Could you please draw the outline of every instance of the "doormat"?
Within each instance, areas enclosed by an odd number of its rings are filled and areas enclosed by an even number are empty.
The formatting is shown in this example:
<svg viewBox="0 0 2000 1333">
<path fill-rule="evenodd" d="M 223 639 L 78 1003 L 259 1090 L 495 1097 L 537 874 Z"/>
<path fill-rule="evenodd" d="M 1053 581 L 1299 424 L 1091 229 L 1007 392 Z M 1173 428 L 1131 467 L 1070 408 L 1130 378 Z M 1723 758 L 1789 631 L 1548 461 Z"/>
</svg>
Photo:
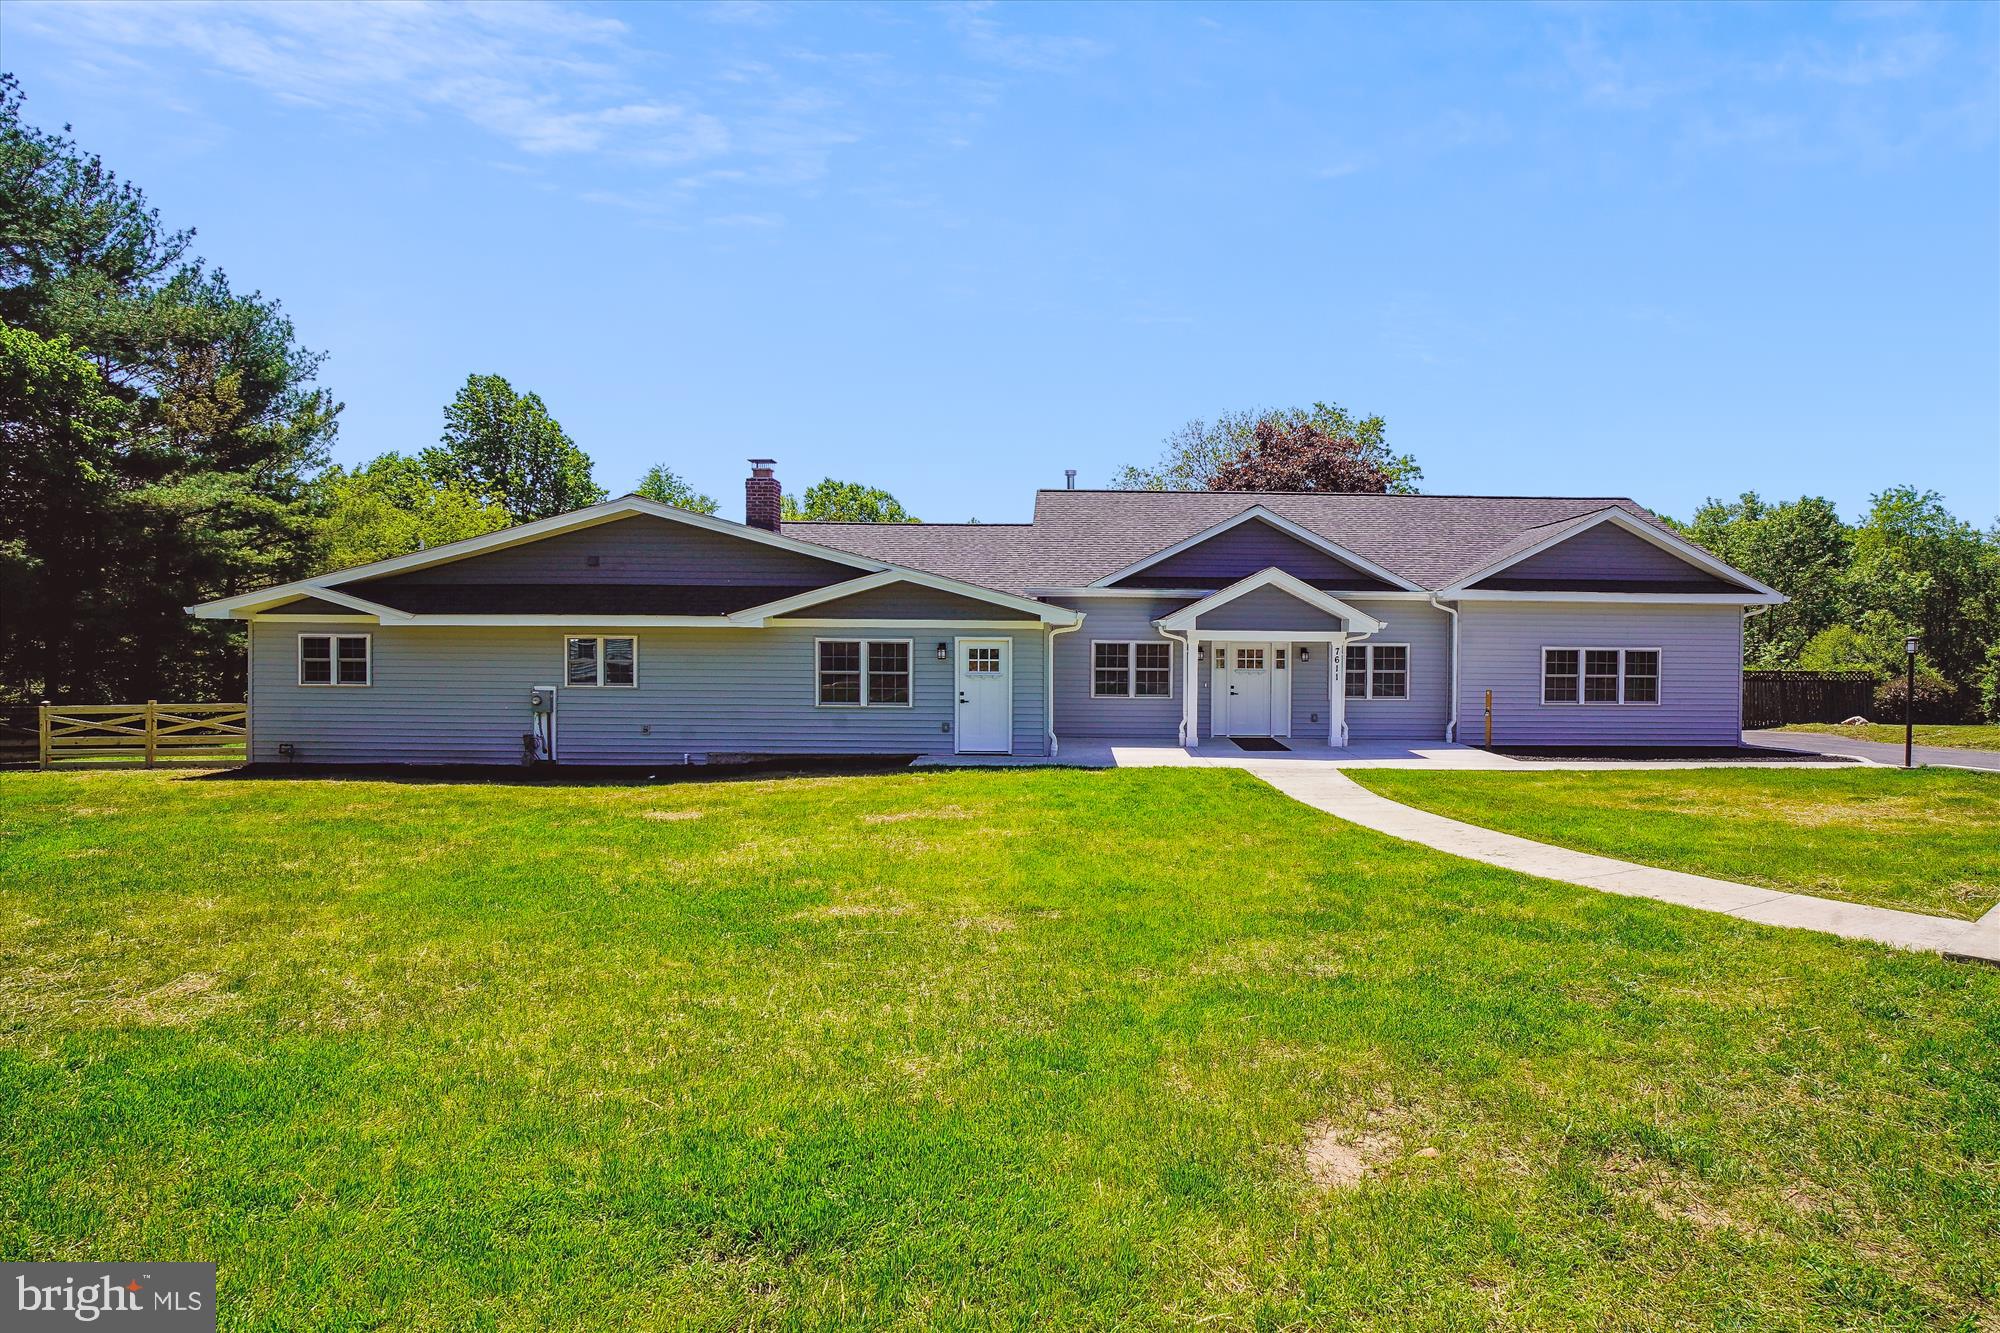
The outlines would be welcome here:
<svg viewBox="0 0 2000 1333">
<path fill-rule="evenodd" d="M 1263 737 L 1244 737 L 1240 738 L 1231 738 L 1240 750 L 1256 752 L 1288 751 L 1289 748 L 1273 738 Z"/>
</svg>

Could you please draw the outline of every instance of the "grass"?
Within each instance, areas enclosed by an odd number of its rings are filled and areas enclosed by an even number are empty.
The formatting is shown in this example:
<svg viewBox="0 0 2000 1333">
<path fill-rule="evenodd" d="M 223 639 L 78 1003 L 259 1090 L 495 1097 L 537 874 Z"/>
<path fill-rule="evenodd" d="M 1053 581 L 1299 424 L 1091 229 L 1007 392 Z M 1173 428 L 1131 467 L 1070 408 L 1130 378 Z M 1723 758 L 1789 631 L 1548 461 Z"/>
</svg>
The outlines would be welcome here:
<svg viewBox="0 0 2000 1333">
<path fill-rule="evenodd" d="M 1919 745 L 1953 748 L 2000 750 L 2000 725 L 1952 725 L 1922 724 L 1914 727 L 1914 742 Z M 1900 725 L 1874 723 L 1852 726 L 1836 723 L 1801 723 L 1784 725 L 1773 730 L 1845 736 L 1862 740 L 1898 745 L 1904 742 L 1906 730 Z"/>
<path fill-rule="evenodd" d="M 947 772 L 624 788 L 257 780 L 140 772 L 0 775 L 0 1253 L 19 1259 L 116 1255 L 218 1260 L 223 1328 L 307 1330 L 805 1326 L 1749 1328 L 1990 1328 L 2000 1283 L 2000 972 L 1539 881 L 1385 840 L 1292 803 L 1238 771 Z"/>
<path fill-rule="evenodd" d="M 1946 769 L 1838 768 L 1484 773 L 1357 770 L 1350 775 L 1381 795 L 1453 818 L 1553 844 L 1652 865 L 1820 896 L 1951 917 L 1976 918 L 2000 901 L 2000 777 Z"/>
</svg>

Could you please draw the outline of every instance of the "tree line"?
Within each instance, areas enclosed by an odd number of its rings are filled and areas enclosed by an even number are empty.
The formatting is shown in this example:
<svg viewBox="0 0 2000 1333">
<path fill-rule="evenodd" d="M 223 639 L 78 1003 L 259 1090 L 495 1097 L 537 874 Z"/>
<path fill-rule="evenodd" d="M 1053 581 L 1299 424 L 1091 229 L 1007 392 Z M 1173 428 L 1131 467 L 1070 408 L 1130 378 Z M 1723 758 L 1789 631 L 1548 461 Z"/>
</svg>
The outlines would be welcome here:
<svg viewBox="0 0 2000 1333">
<path fill-rule="evenodd" d="M 439 443 L 409 455 L 391 452 L 349 469 L 329 462 L 343 406 L 319 379 L 325 354 L 304 347 L 278 301 L 235 289 L 225 272 L 193 253 L 194 231 L 169 229 L 139 190 L 78 146 L 67 126 L 53 133 L 27 123 L 18 80 L 0 74 L 0 702 L 241 698 L 243 687 L 242 627 L 225 621 L 193 621 L 182 608 L 198 601 L 443 544 L 605 499 L 589 460 L 539 398 L 496 375 L 471 375 L 445 410 Z M 914 521 L 885 491 L 828 478 L 786 516 Z M 639 478 L 638 494 L 708 514 L 719 506 L 662 463 Z"/>
</svg>

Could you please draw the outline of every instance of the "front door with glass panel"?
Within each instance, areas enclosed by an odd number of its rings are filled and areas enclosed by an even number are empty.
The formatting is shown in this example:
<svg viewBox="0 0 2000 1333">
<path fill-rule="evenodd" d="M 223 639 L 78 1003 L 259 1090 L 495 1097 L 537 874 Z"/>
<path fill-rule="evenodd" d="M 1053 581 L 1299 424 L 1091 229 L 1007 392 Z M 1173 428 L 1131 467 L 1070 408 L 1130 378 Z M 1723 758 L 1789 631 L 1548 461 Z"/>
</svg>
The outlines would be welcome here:
<svg viewBox="0 0 2000 1333">
<path fill-rule="evenodd" d="M 1011 641 L 1004 639 L 961 639 L 957 641 L 956 750 L 963 753 L 1007 753 L 1011 751 Z"/>
<path fill-rule="evenodd" d="M 1216 673 L 1217 734 L 1228 736 L 1268 736 L 1272 734 L 1272 685 L 1274 670 L 1271 645 L 1221 642 L 1214 647 L 1227 666 Z"/>
</svg>

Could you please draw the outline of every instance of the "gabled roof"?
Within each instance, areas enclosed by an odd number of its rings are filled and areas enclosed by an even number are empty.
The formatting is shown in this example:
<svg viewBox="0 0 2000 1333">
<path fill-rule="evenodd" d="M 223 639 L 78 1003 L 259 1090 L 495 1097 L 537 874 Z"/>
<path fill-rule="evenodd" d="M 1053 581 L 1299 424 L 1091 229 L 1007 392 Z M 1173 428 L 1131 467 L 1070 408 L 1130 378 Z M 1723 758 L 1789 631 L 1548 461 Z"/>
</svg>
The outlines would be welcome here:
<svg viewBox="0 0 2000 1333">
<path fill-rule="evenodd" d="M 1334 541 L 1278 514 L 1262 503 L 1256 504 L 1148 555 L 1133 563 L 1094 580 L 1091 587 L 1108 587 L 1217 537 L 1247 522 L 1262 522 L 1357 569 L 1383 580 L 1404 591 L 1418 591 L 1417 585 Z"/>
<path fill-rule="evenodd" d="M 1602 525 L 1611 525 L 1742 591 L 1712 590 L 1713 595 L 1750 603 L 1785 601 L 1782 593 L 1737 570 L 1665 526 L 1640 521 L 1621 508 L 1607 507 L 1565 522 L 1543 525 L 1523 533 L 1486 563 L 1459 576 L 1439 595 L 1453 597 L 1481 595 L 1472 585 L 1483 584 L 1531 557 L 1560 545 Z M 1531 593 L 1537 590 L 1494 587 L 1490 593 Z"/>
<path fill-rule="evenodd" d="M 971 580 L 960 580 L 871 558 L 629 495 L 597 505 L 434 548 L 187 607 L 198 618 L 243 617 L 305 597 L 396 623 L 586 623 L 599 616 L 605 624 L 659 620 L 687 624 L 762 625 L 764 616 L 898 582 L 909 582 L 984 601 L 1054 624 L 1075 624 L 1079 614 Z M 858 577 L 817 588 L 749 585 L 460 583 L 437 587 L 369 581 L 430 568 L 635 516 L 650 516 L 848 566 Z M 362 585 L 372 596 L 364 598 L 354 590 Z"/>
<path fill-rule="evenodd" d="M 1263 588 L 1275 588 L 1318 610 L 1342 620 L 1348 632 L 1361 636 L 1381 631 L 1384 622 L 1361 611 L 1277 568 L 1266 568 L 1153 622 L 1158 628 L 1180 632 L 1196 627 L 1199 617 Z"/>
<path fill-rule="evenodd" d="M 1614 508 L 1653 531 L 1671 532 L 1633 499 L 1614 497 L 1533 497 L 1234 492 L 1044 490 L 1037 493 L 1034 524 L 875 524 L 786 523 L 783 531 L 818 546 L 943 573 L 1018 593 L 1033 589 L 1084 588 L 1259 509 L 1390 574 L 1401 588 L 1441 589 L 1495 561 L 1513 547 L 1531 545 L 1554 526 Z"/>
</svg>

